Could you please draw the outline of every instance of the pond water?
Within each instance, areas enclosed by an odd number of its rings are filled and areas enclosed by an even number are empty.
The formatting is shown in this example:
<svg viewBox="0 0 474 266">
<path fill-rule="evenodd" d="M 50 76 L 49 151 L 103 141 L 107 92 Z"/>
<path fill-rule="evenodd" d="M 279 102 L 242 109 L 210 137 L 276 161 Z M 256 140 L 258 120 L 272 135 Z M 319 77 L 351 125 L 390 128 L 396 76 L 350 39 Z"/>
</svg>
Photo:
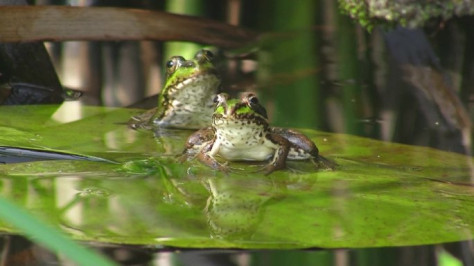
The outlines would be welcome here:
<svg viewBox="0 0 474 266">
<path fill-rule="evenodd" d="M 191 132 L 169 131 L 157 137 L 150 132 L 127 129 L 123 123 L 138 110 L 85 108 L 70 102 L 62 106 L 11 108 L 2 106 L 2 145 L 63 152 L 88 156 L 90 161 L 43 161 L 6 165 L 1 167 L 0 190 L 3 195 L 65 231 L 69 235 L 108 255 L 123 265 L 433 265 L 445 265 L 454 255 L 466 265 L 474 264 L 472 233 L 474 227 L 473 160 L 460 154 L 472 154 L 471 135 L 473 80 L 468 74 L 472 72 L 474 58 L 464 57 L 474 35 L 463 27 L 462 21 L 454 21 L 441 28 L 422 30 L 396 29 L 388 31 L 377 29 L 369 34 L 335 11 L 320 18 L 300 10 L 293 10 L 296 15 L 284 21 L 252 23 L 252 17 L 247 15 L 242 24 L 267 32 L 248 56 L 241 57 L 236 51 L 219 52 L 224 88 L 232 93 L 251 90 L 257 92 L 267 108 L 272 125 L 300 128 L 316 142 L 322 154 L 341 165 L 336 171 L 314 171 L 312 164 L 290 164 L 291 171 L 282 171 L 268 177 L 252 173 L 262 165 L 234 165 L 238 172 L 228 177 L 214 173 L 195 162 L 187 162 L 184 167 L 170 158 L 182 151 L 184 138 Z M 81 44 L 91 47 L 89 55 L 103 48 L 104 72 L 96 77 L 106 85 L 92 102 L 102 101 L 105 105 L 127 105 L 119 99 L 143 97 L 124 86 L 144 74 L 134 72 L 121 75 L 132 67 L 126 53 L 135 50 L 134 61 L 148 49 L 139 50 L 150 44 L 122 43 Z M 68 260 L 18 236 L 5 233 L 0 239 L 1 261 L 4 265 L 34 264 L 49 265 L 67 264 Z M 156 76 L 129 86 L 149 84 L 156 89 L 161 82 Z M 373 141 L 356 136 L 434 148 L 438 150 Z M 79 84 L 83 77 L 64 71 L 61 76 L 67 81 L 68 74 Z M 81 61 L 80 57 L 60 58 L 64 70 L 72 60 Z M 157 68 L 149 67 L 147 74 L 159 74 L 160 61 Z M 8 232 L 15 231 L 3 221 L 0 228 Z M 104 158 L 115 163 L 94 162 L 93 158 Z M 182 53 L 186 57 L 195 52 L 193 48 Z M 294 17 L 311 16 L 299 22 Z M 117 67 L 105 68 L 112 61 Z"/>
</svg>

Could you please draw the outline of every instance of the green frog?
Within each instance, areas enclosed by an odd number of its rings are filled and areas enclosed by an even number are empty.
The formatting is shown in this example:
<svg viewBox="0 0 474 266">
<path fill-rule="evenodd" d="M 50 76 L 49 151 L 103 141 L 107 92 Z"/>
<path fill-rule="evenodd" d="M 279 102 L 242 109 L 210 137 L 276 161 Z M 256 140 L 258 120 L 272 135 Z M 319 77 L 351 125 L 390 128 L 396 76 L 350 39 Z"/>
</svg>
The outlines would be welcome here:
<svg viewBox="0 0 474 266">
<path fill-rule="evenodd" d="M 198 129 L 210 125 L 214 106 L 213 99 L 220 86 L 221 82 L 213 62 L 214 55 L 209 51 L 204 49 L 197 52 L 192 60 L 187 60 L 181 56 L 173 56 L 166 64 L 166 81 L 158 100 L 158 107 L 134 117 L 129 121 L 129 125 L 133 128 L 149 128 L 153 127 L 166 128 L 191 129 Z"/>
<path fill-rule="evenodd" d="M 200 130 L 191 135 L 186 144 L 185 157 L 196 155 L 199 160 L 212 168 L 227 172 L 229 166 L 219 163 L 216 159 L 217 155 L 228 161 L 270 161 L 263 170 L 267 174 L 286 167 L 286 160 L 313 160 L 317 162 L 323 160 L 315 144 L 303 134 L 295 130 L 269 126 L 266 110 L 259 102 L 258 98 L 252 93 L 245 94 L 240 99 L 229 99 L 228 94 L 222 93 L 215 97 L 215 110 L 212 116 L 212 126 Z"/>
</svg>

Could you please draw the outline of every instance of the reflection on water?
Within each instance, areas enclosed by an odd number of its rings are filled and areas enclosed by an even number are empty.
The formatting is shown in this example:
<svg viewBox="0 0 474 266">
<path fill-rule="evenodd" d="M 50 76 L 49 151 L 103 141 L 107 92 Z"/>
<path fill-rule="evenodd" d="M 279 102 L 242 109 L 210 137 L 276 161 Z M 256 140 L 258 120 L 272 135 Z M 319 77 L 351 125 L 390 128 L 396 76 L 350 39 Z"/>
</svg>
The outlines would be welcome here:
<svg viewBox="0 0 474 266">
<path fill-rule="evenodd" d="M 264 179 L 257 182 L 251 182 L 246 186 L 241 186 L 232 182 L 222 182 L 222 179 L 208 179 L 207 183 L 210 194 L 204 211 L 210 228 L 210 238 L 235 239 L 252 239 L 252 235 L 260 223 L 265 209 L 265 203 L 270 200 L 275 198 L 278 193 L 277 188 L 273 188 L 273 184 L 266 184 L 272 181 Z"/>
<path fill-rule="evenodd" d="M 260 241 L 265 245 L 275 243 L 279 245 L 291 244 L 268 235 L 266 240 L 260 236 L 254 237 L 255 230 L 259 227 L 269 201 L 273 204 L 285 197 L 286 190 L 310 190 L 316 179 L 293 174 L 283 181 L 277 177 L 266 178 L 260 173 L 261 179 L 249 178 L 245 175 L 232 174 L 232 178 L 206 176 L 211 172 L 203 166 L 190 167 L 189 169 L 176 167 L 176 163 L 170 160 L 164 165 L 161 161 L 140 160 L 126 163 L 124 172 L 115 176 L 103 176 L 98 172 L 89 177 L 74 176 L 63 173 L 60 178 L 38 180 L 54 180 L 55 186 L 45 190 L 44 186 L 41 195 L 49 195 L 47 203 L 44 199 L 35 199 L 36 204 L 51 204 L 41 208 L 50 208 L 51 214 L 59 214 L 57 221 L 72 234 L 79 238 L 96 238 L 102 235 L 105 241 L 135 243 L 152 243 L 156 241 L 164 243 L 171 243 L 183 237 L 185 243 L 213 242 L 212 238 L 228 241 L 234 241 L 259 245 Z M 56 195 L 56 201 L 50 201 L 52 195 Z M 37 192 L 27 198 L 32 198 Z"/>
</svg>

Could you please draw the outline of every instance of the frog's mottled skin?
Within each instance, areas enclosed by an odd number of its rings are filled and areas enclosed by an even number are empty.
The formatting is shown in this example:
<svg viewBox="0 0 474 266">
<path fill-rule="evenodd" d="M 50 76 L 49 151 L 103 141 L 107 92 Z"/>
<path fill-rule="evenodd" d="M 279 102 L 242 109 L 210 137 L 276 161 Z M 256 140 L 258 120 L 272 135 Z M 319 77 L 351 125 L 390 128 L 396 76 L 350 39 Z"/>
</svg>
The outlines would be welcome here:
<svg viewBox="0 0 474 266">
<path fill-rule="evenodd" d="M 213 56 L 211 52 L 206 50 L 199 50 L 193 59 L 187 60 L 180 56 L 173 56 L 166 64 L 167 72 L 165 85 L 160 94 L 157 108 L 149 111 L 141 115 L 133 117 L 129 123 L 133 128 L 148 127 L 152 126 L 159 127 L 186 129 L 197 129 L 210 125 L 213 111 L 213 99 L 219 88 L 221 82 L 216 70 L 212 62 Z"/>
<path fill-rule="evenodd" d="M 186 150 L 187 155 L 196 153 L 199 160 L 215 169 L 227 171 L 227 167 L 219 163 L 215 158 L 218 155 L 228 161 L 258 161 L 271 160 L 265 168 L 267 175 L 273 171 L 285 168 L 286 159 L 295 160 L 304 160 L 318 157 L 318 150 L 315 144 L 304 135 L 294 130 L 270 127 L 267 121 L 267 115 L 264 107 L 260 105 L 256 96 L 252 94 L 244 95 L 241 100 L 231 99 L 225 94 L 219 94 L 216 98 L 216 107 L 213 116 L 212 126 L 199 130 L 188 138 Z"/>
</svg>

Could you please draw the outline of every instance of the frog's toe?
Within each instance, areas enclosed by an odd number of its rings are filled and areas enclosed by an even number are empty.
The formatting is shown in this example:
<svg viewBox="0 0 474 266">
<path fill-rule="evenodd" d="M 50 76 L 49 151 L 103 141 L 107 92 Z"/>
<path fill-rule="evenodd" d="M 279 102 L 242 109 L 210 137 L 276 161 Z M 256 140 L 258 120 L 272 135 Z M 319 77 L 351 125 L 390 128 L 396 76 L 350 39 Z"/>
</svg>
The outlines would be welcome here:
<svg viewBox="0 0 474 266">
<path fill-rule="evenodd" d="M 228 167 L 228 162 L 226 162 L 222 164 L 217 165 L 219 166 L 217 167 L 216 168 L 216 169 L 226 174 L 227 176 L 231 171 L 231 170 L 229 166 Z"/>
<path fill-rule="evenodd" d="M 176 158 L 176 159 L 179 163 L 183 163 L 187 161 L 189 159 L 189 155 L 185 152 L 184 151 L 181 155 L 177 155 Z"/>
<path fill-rule="evenodd" d="M 302 174 L 306 173 L 306 171 L 296 168 L 288 166 L 286 167 L 288 168 L 286 168 L 289 173 L 294 174 Z"/>
<path fill-rule="evenodd" d="M 281 170 L 286 168 L 286 165 L 280 165 L 272 163 L 267 165 L 261 170 L 263 171 L 265 175 L 268 175 L 277 170 Z"/>
<path fill-rule="evenodd" d="M 335 169 L 338 165 L 338 164 L 322 156 L 319 155 L 315 158 L 311 159 L 311 162 L 315 164 L 318 169 L 335 170 Z"/>
</svg>

